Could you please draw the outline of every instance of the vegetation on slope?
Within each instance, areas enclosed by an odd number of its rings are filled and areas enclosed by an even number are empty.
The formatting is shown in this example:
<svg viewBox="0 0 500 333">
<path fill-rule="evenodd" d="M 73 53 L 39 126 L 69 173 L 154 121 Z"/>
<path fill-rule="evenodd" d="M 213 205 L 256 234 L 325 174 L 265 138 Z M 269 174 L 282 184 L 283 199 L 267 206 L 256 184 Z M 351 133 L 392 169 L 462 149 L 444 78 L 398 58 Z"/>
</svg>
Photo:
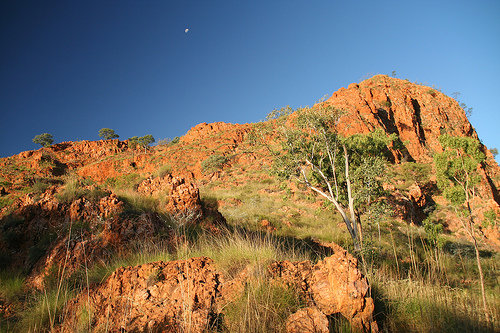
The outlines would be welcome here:
<svg viewBox="0 0 500 333">
<path fill-rule="evenodd" d="M 335 242 L 364 258 L 364 271 L 372 285 L 372 295 L 376 301 L 376 318 L 383 332 L 491 332 L 500 330 L 500 313 L 499 254 L 481 239 L 477 229 L 478 252 L 466 236 L 450 232 L 449 221 L 458 221 L 461 217 L 456 208 L 437 187 L 433 163 L 404 161 L 399 164 L 386 163 L 373 178 L 379 183 L 377 194 L 356 205 L 356 217 L 363 228 L 360 248 L 356 249 L 335 206 L 317 195 L 304 184 L 278 178 L 269 150 L 276 151 L 281 148 L 276 140 L 276 128 L 280 123 L 285 124 L 292 109 L 272 116 L 273 121 L 249 125 L 254 130 L 245 132 L 244 139 L 236 145 L 218 132 L 192 142 L 182 141 L 145 150 L 119 152 L 101 157 L 94 162 L 98 166 L 108 163 L 120 171 L 98 184 L 83 177 L 52 174 L 57 160 L 54 156 L 42 159 L 42 169 L 48 172 L 42 177 L 21 162 L 12 160 L 2 166 L 2 186 L 10 186 L 19 174 L 25 175 L 16 185 L 20 191 L 1 196 L 0 206 L 9 208 L 18 197 L 27 194 L 39 196 L 50 186 L 64 186 L 60 196 L 61 201 L 70 202 L 78 198 L 100 198 L 105 191 L 112 190 L 128 205 L 126 213 L 135 216 L 149 212 L 161 214 L 166 198 L 145 197 L 134 191 L 138 183 L 149 175 L 163 176 L 184 170 L 201 171 L 198 179 L 204 204 L 221 211 L 230 226 L 230 230 L 217 234 L 202 231 L 201 227 L 191 227 L 164 216 L 179 238 L 175 246 L 168 242 L 139 244 L 129 253 L 115 253 L 106 260 L 81 269 L 69 276 L 62 271 L 52 271 L 45 291 L 23 291 L 23 282 L 28 271 L 11 273 L 4 269 L 0 274 L 0 304 L 10 304 L 16 315 L 0 319 L 0 331 L 50 331 L 60 319 L 61 309 L 71 296 L 102 281 L 118 267 L 162 260 L 172 260 L 196 256 L 210 256 L 227 276 L 234 276 L 246 268 L 255 272 L 257 279 L 247 287 L 243 296 L 227 309 L 228 331 L 256 331 L 273 332 L 282 328 L 287 313 L 304 306 L 293 290 L 262 287 L 265 280 L 264 267 L 271 260 L 317 260 L 326 255 L 314 245 L 323 242 Z M 9 226 L 19 222 L 3 219 L 0 228 L 2 243 L 15 244 L 20 235 L 9 232 Z M 427 202 L 421 208 L 410 205 L 415 187 L 427 191 Z M 488 309 L 484 310 L 476 254 L 481 261 L 484 278 L 484 296 Z M 332 331 L 350 331 L 349 324 L 331 317 Z M 33 246 L 33 256 L 38 260 L 49 245 L 41 241 Z M 486 223 L 496 226 L 499 216 L 492 210 L 484 214 Z M 82 316 L 82 330 L 92 315 L 89 308 L 86 316 Z M 339 201 L 348 205 L 348 197 L 339 196 Z M 363 165 L 354 160 L 350 159 L 354 168 Z M 339 175 L 338 180 L 344 187 L 347 181 Z"/>
</svg>

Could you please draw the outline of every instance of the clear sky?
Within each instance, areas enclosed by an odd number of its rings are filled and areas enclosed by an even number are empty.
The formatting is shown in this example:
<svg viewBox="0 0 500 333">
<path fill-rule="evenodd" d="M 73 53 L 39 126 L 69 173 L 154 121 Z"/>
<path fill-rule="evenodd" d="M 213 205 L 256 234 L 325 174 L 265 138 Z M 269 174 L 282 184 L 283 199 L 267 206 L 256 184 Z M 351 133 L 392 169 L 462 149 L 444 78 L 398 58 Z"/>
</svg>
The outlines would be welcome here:
<svg viewBox="0 0 500 333">
<path fill-rule="evenodd" d="M 197 123 L 221 121 L 236 123 L 261 121 L 274 107 L 310 105 L 323 96 L 375 74 L 388 74 L 395 70 L 398 77 L 437 86 L 445 93 L 461 92 L 461 100 L 473 108 L 472 122 L 486 146 L 500 148 L 500 1 L 462 1 L 456 0 L 424 1 L 250 0 L 103 1 L 34 1 L 2 0 L 0 6 L 0 157 L 39 147 L 30 141 L 35 135 L 46 132 L 53 134 L 56 142 L 87 139 L 97 141 L 99 128 L 111 127 L 123 138 L 151 134 L 157 139 L 182 135 Z"/>
</svg>

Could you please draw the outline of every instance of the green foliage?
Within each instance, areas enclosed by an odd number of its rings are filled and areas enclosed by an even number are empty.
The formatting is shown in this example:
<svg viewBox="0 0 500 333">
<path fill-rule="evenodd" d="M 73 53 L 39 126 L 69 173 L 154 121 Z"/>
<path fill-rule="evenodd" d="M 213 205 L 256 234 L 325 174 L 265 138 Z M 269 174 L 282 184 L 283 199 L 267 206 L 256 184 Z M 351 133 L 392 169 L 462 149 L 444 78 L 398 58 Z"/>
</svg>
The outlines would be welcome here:
<svg viewBox="0 0 500 333">
<path fill-rule="evenodd" d="M 124 191 L 118 191 L 117 194 L 120 200 L 124 202 L 125 205 L 123 214 L 130 216 L 139 216 L 144 213 L 149 212 L 159 212 L 159 199 L 155 197 L 145 196 L 138 193 L 132 190 L 126 190 Z"/>
<path fill-rule="evenodd" d="M 212 173 L 218 171 L 230 160 L 225 156 L 217 154 L 213 154 L 215 155 L 211 155 L 201 163 L 202 171 L 205 173 Z"/>
<path fill-rule="evenodd" d="M 97 185 L 95 185 L 91 179 L 82 179 L 74 175 L 69 175 L 66 179 L 64 184 L 63 191 L 56 195 L 61 202 L 70 203 L 74 201 L 83 197 L 91 201 L 97 202 L 102 198 L 110 194 L 109 192 Z"/>
<path fill-rule="evenodd" d="M 476 139 L 468 137 L 457 137 L 446 135 L 442 135 L 438 138 L 445 151 L 434 156 L 434 161 L 436 169 L 438 187 L 442 190 L 445 197 L 454 205 L 462 205 L 465 201 L 467 196 L 472 193 L 474 189 L 479 183 L 481 178 L 477 170 L 478 166 L 485 160 L 485 156 L 480 149 L 480 143 Z"/>
<path fill-rule="evenodd" d="M 496 213 L 493 209 L 491 209 L 484 212 L 483 216 L 484 214 L 485 221 L 483 222 L 483 226 L 486 227 L 491 226 L 495 228 L 498 217 Z"/>
<path fill-rule="evenodd" d="M 280 109 L 274 109 L 266 116 L 266 120 L 271 120 L 278 119 L 284 117 L 286 117 L 293 113 L 294 111 L 288 104 L 287 106 Z"/>
<path fill-rule="evenodd" d="M 439 221 L 435 221 L 429 218 L 426 218 L 422 223 L 428 239 L 435 247 L 441 247 L 443 244 L 439 236 L 443 231 L 444 229 L 443 225 Z"/>
<path fill-rule="evenodd" d="M 168 174 L 172 172 L 172 166 L 168 164 L 164 164 L 158 169 L 156 173 L 158 177 L 162 178 L 166 176 Z"/>
<path fill-rule="evenodd" d="M 0 271 L 0 298 L 7 300 L 9 302 L 14 302 L 15 300 L 20 298 L 23 294 L 24 281 L 24 277 L 18 274 L 14 273 L 10 271 Z"/>
<path fill-rule="evenodd" d="M 99 130 L 99 137 L 101 137 L 105 140 L 108 140 L 118 138 L 119 136 L 120 135 L 116 134 L 114 130 L 109 128 L 103 128 Z"/>
<path fill-rule="evenodd" d="M 429 176 L 431 172 L 431 165 L 422 163 L 409 162 L 401 164 L 401 170 L 403 179 L 409 180 L 413 183 L 420 185 L 424 184 L 429 181 Z"/>
<path fill-rule="evenodd" d="M 148 134 L 142 137 L 135 136 L 128 139 L 130 147 L 134 148 L 139 147 L 143 148 L 146 150 L 150 145 L 151 144 L 155 142 L 155 141 L 154 137 L 150 134 Z"/>
<path fill-rule="evenodd" d="M 0 210 L 4 208 L 5 207 L 9 206 L 13 203 L 14 199 L 10 196 L 12 195 L 6 195 L 8 196 L 4 196 L 0 197 Z"/>
<path fill-rule="evenodd" d="M 54 140 L 52 135 L 48 133 L 41 133 L 43 134 L 36 135 L 32 140 L 34 143 L 39 144 L 43 147 L 47 147 L 51 145 L 52 144 Z"/>
<path fill-rule="evenodd" d="M 116 190 L 125 190 L 136 189 L 138 185 L 142 182 L 144 178 L 140 175 L 136 173 L 129 173 L 124 175 L 116 177 L 111 177 L 106 179 L 105 185 L 110 187 Z"/>
<path fill-rule="evenodd" d="M 498 149 L 496 148 L 491 148 L 490 151 L 494 157 L 495 159 L 498 154 Z"/>
<path fill-rule="evenodd" d="M 304 306 L 299 294 L 291 287 L 276 283 L 272 283 L 262 280 L 257 280 L 246 284 L 244 292 L 239 298 L 228 304 L 225 310 L 225 316 L 226 328 L 228 332 L 286 332 L 285 325 L 287 318 L 301 307 Z"/>
<path fill-rule="evenodd" d="M 345 138 L 337 133 L 337 124 L 345 112 L 328 105 L 320 105 L 310 108 L 303 108 L 295 111 L 294 123 L 290 126 L 281 125 L 282 152 L 275 153 L 275 169 L 278 176 L 295 179 L 334 204 L 337 210 L 341 215 L 352 238 L 356 249 L 359 249 L 358 218 L 345 212 L 357 210 L 358 214 L 364 210 L 382 194 L 382 176 L 385 171 L 385 164 L 390 154 L 387 146 L 392 144 L 397 137 L 396 135 L 387 135 L 381 130 L 375 131 L 366 135 L 356 134 Z"/>
<path fill-rule="evenodd" d="M 54 325 L 57 324 L 63 308 L 67 301 L 74 296 L 74 292 L 65 286 L 60 290 L 54 289 L 44 293 L 43 292 L 39 292 L 33 295 L 29 301 L 27 306 L 20 314 L 20 319 L 16 326 L 18 332 L 50 332 L 54 331 Z"/>
<path fill-rule="evenodd" d="M 32 186 L 32 192 L 36 194 L 40 194 L 45 192 L 46 190 L 50 185 L 49 181 L 45 179 L 41 178 L 39 178 L 38 177 Z"/>
<path fill-rule="evenodd" d="M 357 134 L 344 138 L 336 134 L 336 125 L 343 111 L 330 107 L 314 109 L 301 109 L 297 110 L 296 128 L 287 127 L 283 129 L 283 149 L 285 153 L 278 156 L 278 175 L 286 178 L 293 177 L 300 179 L 305 166 L 313 164 L 318 167 L 308 169 L 312 184 L 321 187 L 325 192 L 329 191 L 323 177 L 324 174 L 331 184 L 336 180 L 339 190 L 338 199 L 346 203 L 347 197 L 347 181 L 345 177 L 345 162 L 342 146 L 346 147 L 349 163 L 349 169 L 357 203 L 359 208 L 363 203 L 372 200 L 381 194 L 381 181 L 380 176 L 384 173 L 386 160 L 389 153 L 387 146 L 395 139 L 395 135 L 386 136 L 380 129 L 367 135 Z"/>
</svg>

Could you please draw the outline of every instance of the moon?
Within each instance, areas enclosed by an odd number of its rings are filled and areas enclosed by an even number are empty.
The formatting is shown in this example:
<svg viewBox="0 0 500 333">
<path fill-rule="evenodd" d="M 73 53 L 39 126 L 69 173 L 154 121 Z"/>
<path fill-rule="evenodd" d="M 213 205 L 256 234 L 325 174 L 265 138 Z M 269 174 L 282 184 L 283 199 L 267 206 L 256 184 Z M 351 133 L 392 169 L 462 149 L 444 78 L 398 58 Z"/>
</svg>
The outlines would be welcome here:
<svg viewBox="0 0 500 333">
<path fill-rule="evenodd" d="M 190 32 L 189 31 L 189 29 L 187 28 L 183 31 L 186 33 Z"/>
</svg>

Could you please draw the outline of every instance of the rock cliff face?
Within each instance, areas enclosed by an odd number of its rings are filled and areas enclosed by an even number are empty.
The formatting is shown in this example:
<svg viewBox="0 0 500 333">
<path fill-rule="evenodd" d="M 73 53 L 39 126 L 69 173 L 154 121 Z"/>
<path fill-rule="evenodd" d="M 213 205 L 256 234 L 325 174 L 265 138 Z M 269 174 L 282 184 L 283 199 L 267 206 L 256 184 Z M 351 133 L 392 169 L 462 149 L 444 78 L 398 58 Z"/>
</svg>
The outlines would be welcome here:
<svg viewBox="0 0 500 333">
<path fill-rule="evenodd" d="M 341 118 L 339 128 L 344 135 L 351 135 L 357 133 L 367 133 L 380 128 L 389 134 L 396 133 L 407 148 L 408 158 L 418 161 L 425 162 L 430 160 L 432 152 L 438 152 L 442 150 L 438 140 L 439 136 L 444 133 L 457 136 L 471 136 L 477 139 L 477 134 L 469 122 L 464 111 L 455 100 L 431 88 L 411 83 L 409 81 L 392 78 L 382 75 L 377 75 L 358 84 L 352 84 L 346 89 L 342 88 L 333 94 L 326 103 L 346 111 L 345 116 Z"/>
<path fill-rule="evenodd" d="M 399 162 L 404 159 L 414 161 L 427 163 L 432 162 L 433 153 L 443 151 L 438 139 L 441 134 L 472 137 L 478 140 L 478 135 L 468 120 L 466 114 L 457 101 L 434 89 L 407 81 L 389 77 L 384 75 L 377 75 L 358 84 L 353 83 L 346 89 L 342 88 L 335 92 L 325 103 L 334 107 L 345 111 L 345 115 L 339 119 L 339 131 L 346 136 L 358 133 L 368 133 L 378 129 L 390 134 L 397 134 L 405 148 L 393 151 L 395 161 Z M 486 199 L 493 199 L 500 205 L 500 197 L 498 191 L 499 184 L 494 181 L 500 177 L 500 170 L 491 153 L 484 145 L 483 150 L 487 157 L 486 163 L 477 171 L 483 176 L 481 195 Z"/>
</svg>

